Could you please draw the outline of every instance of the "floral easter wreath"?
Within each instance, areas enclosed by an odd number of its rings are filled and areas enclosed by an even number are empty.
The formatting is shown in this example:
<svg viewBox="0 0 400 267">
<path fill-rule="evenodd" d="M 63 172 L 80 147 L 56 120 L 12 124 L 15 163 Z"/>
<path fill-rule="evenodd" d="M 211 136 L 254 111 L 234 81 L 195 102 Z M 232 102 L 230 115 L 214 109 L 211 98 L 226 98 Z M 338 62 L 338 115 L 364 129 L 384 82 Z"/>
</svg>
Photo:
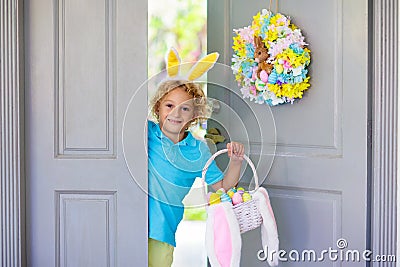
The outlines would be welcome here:
<svg viewBox="0 0 400 267">
<path fill-rule="evenodd" d="M 244 98 L 248 98 L 258 104 L 267 104 L 271 106 L 288 103 L 292 103 L 297 99 L 302 98 L 304 92 L 310 87 L 307 67 L 310 63 L 310 51 L 306 46 L 301 30 L 291 23 L 290 18 L 278 13 L 274 14 L 269 10 L 264 9 L 255 15 L 250 26 L 234 30 L 236 36 L 233 37 L 233 47 L 232 69 Z"/>
</svg>

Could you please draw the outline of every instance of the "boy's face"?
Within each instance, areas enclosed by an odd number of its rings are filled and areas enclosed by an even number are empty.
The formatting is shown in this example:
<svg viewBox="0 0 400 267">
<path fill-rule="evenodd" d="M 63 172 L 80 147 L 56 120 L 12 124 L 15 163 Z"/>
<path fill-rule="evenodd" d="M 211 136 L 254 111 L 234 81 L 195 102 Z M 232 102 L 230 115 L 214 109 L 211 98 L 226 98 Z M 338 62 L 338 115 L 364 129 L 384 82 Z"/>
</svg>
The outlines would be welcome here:
<svg viewBox="0 0 400 267">
<path fill-rule="evenodd" d="M 184 88 L 178 87 L 167 94 L 163 98 L 160 103 L 158 111 L 160 127 L 163 133 L 170 138 L 174 138 L 179 135 L 181 138 L 188 125 L 188 122 L 194 118 L 194 109 L 193 98 L 186 92 Z"/>
</svg>

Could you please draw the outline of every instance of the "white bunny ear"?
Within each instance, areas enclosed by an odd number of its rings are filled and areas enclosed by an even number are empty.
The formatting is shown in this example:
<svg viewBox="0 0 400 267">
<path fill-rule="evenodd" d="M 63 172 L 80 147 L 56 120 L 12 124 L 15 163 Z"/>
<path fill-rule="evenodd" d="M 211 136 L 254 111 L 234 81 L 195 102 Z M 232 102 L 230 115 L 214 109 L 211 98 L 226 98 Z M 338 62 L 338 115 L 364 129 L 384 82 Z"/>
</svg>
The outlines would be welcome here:
<svg viewBox="0 0 400 267">
<path fill-rule="evenodd" d="M 221 202 L 221 203 L 212 205 L 208 207 L 208 216 L 206 224 L 206 248 L 210 263 L 212 267 L 240 267 L 241 247 L 241 236 L 238 222 L 232 208 L 232 204 L 228 202 Z"/>
<path fill-rule="evenodd" d="M 270 266 L 277 266 L 279 262 L 278 261 L 278 257 L 273 255 L 279 250 L 279 240 L 275 218 L 269 198 L 268 193 L 265 188 L 259 187 L 257 191 L 252 195 L 259 200 L 258 204 L 258 208 L 263 219 L 261 226 L 261 237 L 263 249 L 268 248 L 268 250 L 263 252 L 267 254 L 267 261 Z"/>
<path fill-rule="evenodd" d="M 178 75 L 180 70 L 180 68 L 181 60 L 177 51 L 172 47 L 171 47 L 167 54 L 166 63 L 167 73 L 169 77 L 174 77 Z"/>
<path fill-rule="evenodd" d="M 219 53 L 215 52 L 210 54 L 209 54 L 204 57 L 197 62 L 190 70 L 188 76 L 188 81 L 192 81 L 200 77 L 210 69 L 213 67 L 219 56 Z"/>
</svg>

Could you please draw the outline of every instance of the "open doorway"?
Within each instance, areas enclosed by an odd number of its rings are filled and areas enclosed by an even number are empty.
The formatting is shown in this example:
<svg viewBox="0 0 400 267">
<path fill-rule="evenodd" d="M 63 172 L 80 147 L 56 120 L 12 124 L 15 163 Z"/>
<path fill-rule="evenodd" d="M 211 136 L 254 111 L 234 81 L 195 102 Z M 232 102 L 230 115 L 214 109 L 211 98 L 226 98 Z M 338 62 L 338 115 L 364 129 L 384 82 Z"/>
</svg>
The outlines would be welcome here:
<svg viewBox="0 0 400 267">
<path fill-rule="evenodd" d="M 183 62 L 194 62 L 198 60 L 207 53 L 207 0 L 170 0 L 162 2 L 154 0 L 148 0 L 148 75 L 150 82 L 158 83 L 159 79 L 150 79 L 156 75 L 162 78 L 162 75 L 157 75 L 165 69 L 165 55 L 170 47 L 174 47 L 178 52 Z M 191 190 L 184 201 L 185 209 L 184 218 L 179 225 L 176 235 L 177 245 L 174 252 L 174 258 L 173 267 L 181 267 L 185 266 L 200 267 L 208 266 L 204 242 L 205 232 L 206 212 L 204 207 L 198 207 L 194 208 L 194 203 L 198 203 L 200 190 Z M 206 125 L 199 125 L 191 132 L 197 137 L 201 138 L 205 133 Z M 149 86 L 148 99 L 151 99 L 156 87 L 156 83 Z M 199 188 L 201 183 L 198 178 L 192 188 Z M 203 88 L 206 93 L 205 84 Z"/>
</svg>

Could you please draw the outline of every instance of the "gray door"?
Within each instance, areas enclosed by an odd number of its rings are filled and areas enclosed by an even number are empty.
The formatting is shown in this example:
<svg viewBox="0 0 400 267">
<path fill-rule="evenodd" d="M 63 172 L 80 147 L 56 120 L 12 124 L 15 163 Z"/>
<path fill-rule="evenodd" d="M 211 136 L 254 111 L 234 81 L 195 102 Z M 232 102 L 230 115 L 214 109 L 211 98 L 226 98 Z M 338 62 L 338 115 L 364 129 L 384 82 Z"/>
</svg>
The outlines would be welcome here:
<svg viewBox="0 0 400 267">
<path fill-rule="evenodd" d="M 369 243 L 367 234 L 368 224 L 367 155 L 367 123 L 368 77 L 367 73 L 368 55 L 368 13 L 366 0 L 343 1 L 339 0 L 285 0 L 279 2 L 279 12 L 291 16 L 293 22 L 301 29 L 311 50 L 312 62 L 310 67 L 311 77 L 311 87 L 300 102 L 271 108 L 275 119 L 277 144 L 275 160 L 264 184 L 268 188 L 275 213 L 280 237 L 281 248 L 288 252 L 295 250 L 301 253 L 305 250 L 315 250 L 319 258 L 322 251 L 331 249 L 340 251 L 358 250 L 362 253 Z M 233 29 L 250 25 L 254 15 L 262 9 L 268 7 L 269 1 L 250 0 L 246 1 L 234 0 L 230 1 L 208 1 L 208 50 L 221 52 L 220 62 L 230 65 Z M 252 134 L 255 124 L 248 112 L 253 112 L 259 117 L 268 112 L 268 108 L 242 99 L 231 71 L 227 76 L 232 87 L 239 95 L 232 92 L 221 95 L 221 90 L 208 89 L 208 94 L 227 102 L 240 116 L 248 127 L 252 157 L 256 160 L 261 140 Z M 243 235 L 242 266 L 266 266 L 266 262 L 258 261 L 257 252 L 262 249 L 258 230 Z M 353 266 L 365 266 L 365 262 L 332 260 L 326 254 L 323 262 L 282 262 L 280 266 Z M 237 128 L 229 116 L 225 118 L 228 131 L 234 135 Z M 337 241 L 342 238 L 347 242 L 347 248 L 338 249 Z M 263 161 L 258 161 L 259 169 L 264 170 L 268 168 Z M 272 128 L 260 129 L 267 134 Z M 345 244 L 343 239 L 339 246 Z"/>
<path fill-rule="evenodd" d="M 28 265 L 41 267 L 54 266 L 147 266 L 147 196 L 134 181 L 126 165 L 123 150 L 135 151 L 137 165 L 130 170 L 146 189 L 147 177 L 147 163 L 144 141 L 144 131 L 123 129 L 123 119 L 129 100 L 139 86 L 147 77 L 147 29 L 147 1 L 115 0 L 35 0 L 25 2 L 25 17 L 26 98 L 27 198 L 27 227 Z M 136 112 L 131 118 L 134 123 L 144 126 L 147 109 L 147 92 L 136 93 L 133 103 Z M 129 131 L 131 141 L 128 147 L 124 147 L 122 141 L 123 130 Z"/>
</svg>

